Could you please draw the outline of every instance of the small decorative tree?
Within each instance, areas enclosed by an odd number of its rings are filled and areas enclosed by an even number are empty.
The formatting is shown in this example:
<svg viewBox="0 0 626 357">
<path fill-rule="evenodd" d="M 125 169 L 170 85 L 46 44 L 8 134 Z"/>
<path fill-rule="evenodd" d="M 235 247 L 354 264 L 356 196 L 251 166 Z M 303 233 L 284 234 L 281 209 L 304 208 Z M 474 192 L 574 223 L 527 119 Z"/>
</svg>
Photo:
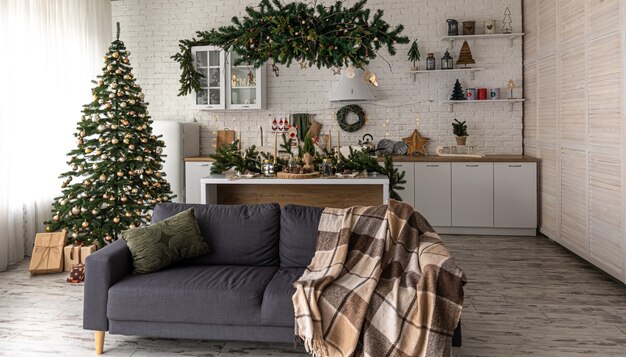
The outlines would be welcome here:
<svg viewBox="0 0 626 357">
<path fill-rule="evenodd" d="M 508 34 L 512 33 L 512 24 L 511 13 L 510 8 L 506 7 L 502 24 L 502 29 L 501 33 L 504 34 Z"/>
<path fill-rule="evenodd" d="M 458 59 L 456 63 L 457 64 L 461 64 L 466 66 L 463 68 L 468 68 L 467 65 L 470 64 L 475 64 L 475 60 L 473 58 L 469 45 L 467 41 L 464 41 L 464 42 L 460 51 Z"/>
<path fill-rule="evenodd" d="M 418 45 L 417 40 L 414 40 L 409 50 L 408 55 L 408 60 L 413 62 L 413 66 L 410 70 L 416 71 L 417 69 L 416 62 L 420 61 L 421 56 Z"/>
<path fill-rule="evenodd" d="M 466 121 L 460 122 L 455 118 L 453 123 L 452 124 L 453 129 L 453 133 L 456 137 L 457 146 L 458 145 L 465 145 L 468 134 L 467 129 Z"/>
<path fill-rule="evenodd" d="M 159 202 L 166 202 L 173 198 L 169 184 L 164 177 L 161 153 L 164 142 L 152 134 L 151 123 L 143 93 L 131 71 L 129 54 L 123 42 L 119 40 L 119 22 L 116 37 L 104 58 L 103 73 L 92 90 L 93 100 L 83 107 L 81 119 L 78 123 L 75 135 L 77 147 L 68 153 L 70 170 L 60 175 L 63 179 L 62 196 L 56 198 L 52 206 L 52 219 L 46 223 L 48 231 L 67 230 L 71 241 L 75 243 L 104 245 L 118 239 L 123 230 L 149 222 L 151 209 Z"/>
<path fill-rule="evenodd" d="M 454 85 L 454 86 L 450 100 L 466 100 L 466 98 L 464 94 L 463 89 L 458 79 L 457 79 Z"/>
</svg>

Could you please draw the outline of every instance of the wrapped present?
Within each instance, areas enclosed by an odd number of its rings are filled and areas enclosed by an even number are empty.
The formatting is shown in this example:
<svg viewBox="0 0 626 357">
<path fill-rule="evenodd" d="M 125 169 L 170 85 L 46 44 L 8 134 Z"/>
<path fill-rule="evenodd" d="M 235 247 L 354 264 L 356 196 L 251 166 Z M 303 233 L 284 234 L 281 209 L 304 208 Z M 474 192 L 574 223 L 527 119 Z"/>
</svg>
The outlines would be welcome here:
<svg viewBox="0 0 626 357">
<path fill-rule="evenodd" d="M 72 264 L 70 274 L 68 278 L 66 282 L 75 284 L 83 282 L 84 280 L 85 264 L 81 263 Z M 76 254 L 76 259 L 80 262 L 82 257 L 81 256 L 82 246 L 75 246 L 77 247 L 72 247 L 71 251 L 71 255 Z"/>
<path fill-rule="evenodd" d="M 64 247 L 64 271 L 68 272 L 72 271 L 72 265 L 79 264 L 85 264 L 85 258 L 92 253 L 96 251 L 97 247 L 94 245 L 84 246 L 68 245 Z"/>
<path fill-rule="evenodd" d="M 55 232 L 53 233 L 38 233 L 36 236 L 34 246 L 30 263 L 29 270 L 32 275 L 62 272 L 64 267 L 63 262 L 63 248 L 66 242 L 66 232 Z"/>
</svg>

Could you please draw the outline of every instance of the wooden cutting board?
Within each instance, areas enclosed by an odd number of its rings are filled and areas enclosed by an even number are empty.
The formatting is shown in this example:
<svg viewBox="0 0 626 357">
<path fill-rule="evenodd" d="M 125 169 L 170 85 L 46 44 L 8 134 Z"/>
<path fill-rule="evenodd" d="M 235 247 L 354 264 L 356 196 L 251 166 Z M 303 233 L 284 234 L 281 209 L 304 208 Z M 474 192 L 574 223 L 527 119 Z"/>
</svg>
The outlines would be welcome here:
<svg viewBox="0 0 626 357">
<path fill-rule="evenodd" d="M 230 144 L 235 141 L 235 131 L 233 130 L 218 130 L 217 132 L 216 143 L 216 147 L 219 148 L 223 145 L 226 144 Z"/>
</svg>

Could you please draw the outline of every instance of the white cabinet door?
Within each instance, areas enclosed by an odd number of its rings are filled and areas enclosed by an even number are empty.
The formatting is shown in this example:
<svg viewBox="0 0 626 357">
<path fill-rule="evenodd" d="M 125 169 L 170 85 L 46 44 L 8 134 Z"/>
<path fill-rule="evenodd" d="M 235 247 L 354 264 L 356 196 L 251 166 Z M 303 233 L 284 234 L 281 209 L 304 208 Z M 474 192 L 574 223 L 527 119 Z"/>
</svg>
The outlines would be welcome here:
<svg viewBox="0 0 626 357">
<path fill-rule="evenodd" d="M 459 227 L 493 227 L 493 216 L 494 212 L 493 199 L 493 163 L 481 162 L 456 162 L 452 164 L 452 226 Z"/>
<path fill-rule="evenodd" d="M 266 74 L 266 66 L 264 65 L 257 69 L 245 64 L 235 65 L 234 62 L 241 57 L 232 51 L 227 57 L 227 71 L 226 75 L 227 81 L 226 85 L 227 89 L 227 105 L 228 109 L 264 109 L 266 105 L 266 86 L 265 82 Z"/>
<path fill-rule="evenodd" d="M 203 75 L 199 78 L 201 90 L 195 92 L 195 104 L 197 109 L 226 109 L 225 59 L 225 55 L 223 50 L 218 47 L 212 46 L 196 46 L 191 49 L 194 68 Z"/>
<path fill-rule="evenodd" d="M 415 208 L 415 178 L 414 163 L 394 163 L 393 166 L 398 169 L 400 174 L 404 170 L 405 174 L 404 180 L 407 182 L 404 185 L 404 190 L 398 190 L 397 192 L 405 203 L 409 204 Z"/>
<path fill-rule="evenodd" d="M 537 186 L 536 163 L 525 163 L 514 162 L 510 163 L 494 163 L 494 227 L 519 228 L 537 228 Z"/>
<path fill-rule="evenodd" d="M 415 163 L 415 209 L 427 219 L 432 226 L 451 226 L 451 165 L 448 161 L 444 163 Z"/>
<path fill-rule="evenodd" d="M 196 204 L 201 204 L 200 183 L 200 179 L 210 175 L 211 163 L 209 162 L 185 162 L 185 203 Z"/>
</svg>

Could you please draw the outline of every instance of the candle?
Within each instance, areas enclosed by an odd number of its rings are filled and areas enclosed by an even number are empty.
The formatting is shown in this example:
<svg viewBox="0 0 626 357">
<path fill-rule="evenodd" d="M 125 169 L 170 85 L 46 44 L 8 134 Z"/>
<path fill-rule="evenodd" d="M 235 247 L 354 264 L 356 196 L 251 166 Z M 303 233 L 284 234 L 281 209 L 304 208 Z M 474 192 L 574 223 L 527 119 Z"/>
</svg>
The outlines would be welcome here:
<svg viewBox="0 0 626 357">
<path fill-rule="evenodd" d="M 338 130 L 337 139 L 337 161 L 341 161 L 341 151 L 340 134 L 340 130 Z"/>
<path fill-rule="evenodd" d="M 333 147 L 332 140 L 332 131 L 329 130 L 329 135 L 328 133 L 329 141 L 329 147 L 326 148 L 330 151 L 331 151 Z"/>
<path fill-rule="evenodd" d="M 277 156 L 278 148 L 277 150 L 278 144 L 278 133 L 277 131 L 273 132 L 275 133 L 274 150 L 274 164 L 278 163 L 277 162 Z"/>
<path fill-rule="evenodd" d="M 239 131 L 238 138 L 238 147 L 240 151 L 242 147 L 241 138 L 241 131 Z"/>
</svg>

